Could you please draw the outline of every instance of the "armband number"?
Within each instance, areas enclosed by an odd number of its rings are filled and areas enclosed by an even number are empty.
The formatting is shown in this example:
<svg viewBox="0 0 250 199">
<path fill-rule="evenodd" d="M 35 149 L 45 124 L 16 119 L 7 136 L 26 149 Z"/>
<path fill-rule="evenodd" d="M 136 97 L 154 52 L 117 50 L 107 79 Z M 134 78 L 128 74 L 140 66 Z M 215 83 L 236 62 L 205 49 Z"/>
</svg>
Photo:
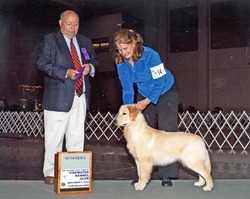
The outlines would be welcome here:
<svg viewBox="0 0 250 199">
<path fill-rule="evenodd" d="M 161 77 L 165 75 L 166 73 L 166 71 L 164 67 L 163 63 L 162 63 L 158 65 L 150 68 L 153 80 L 154 79 L 156 79 Z"/>
</svg>

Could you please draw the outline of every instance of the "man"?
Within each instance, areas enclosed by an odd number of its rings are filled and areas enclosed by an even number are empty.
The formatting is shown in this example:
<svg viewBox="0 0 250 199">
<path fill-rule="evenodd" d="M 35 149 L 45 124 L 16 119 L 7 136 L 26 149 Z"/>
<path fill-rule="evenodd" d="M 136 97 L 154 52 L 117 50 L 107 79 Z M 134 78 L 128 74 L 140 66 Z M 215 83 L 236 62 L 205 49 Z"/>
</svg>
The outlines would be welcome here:
<svg viewBox="0 0 250 199">
<path fill-rule="evenodd" d="M 79 26 L 79 17 L 77 13 L 71 10 L 67 10 L 62 13 L 59 21 L 60 31 L 46 35 L 42 41 L 40 49 L 38 53 L 37 68 L 45 74 L 45 81 L 42 106 L 44 110 L 45 147 L 44 163 L 43 170 L 45 184 L 54 184 L 54 155 L 58 152 L 62 152 L 63 141 L 65 136 L 67 151 L 84 151 L 84 125 L 86 117 L 86 113 L 90 102 L 90 76 L 93 77 L 99 65 L 90 39 L 82 35 L 78 34 Z M 82 74 L 78 72 L 78 67 L 84 66 L 84 70 Z M 86 50 L 84 54 L 80 51 Z"/>
</svg>

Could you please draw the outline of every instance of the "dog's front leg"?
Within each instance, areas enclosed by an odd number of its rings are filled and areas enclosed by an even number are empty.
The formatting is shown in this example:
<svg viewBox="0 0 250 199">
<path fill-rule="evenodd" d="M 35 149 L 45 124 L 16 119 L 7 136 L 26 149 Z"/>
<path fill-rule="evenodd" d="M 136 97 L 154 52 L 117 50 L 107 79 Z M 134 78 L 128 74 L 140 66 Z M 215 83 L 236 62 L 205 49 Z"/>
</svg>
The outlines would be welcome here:
<svg viewBox="0 0 250 199">
<path fill-rule="evenodd" d="M 143 190 L 146 186 L 149 181 L 153 165 L 152 162 L 151 158 L 144 158 L 140 159 L 137 159 L 136 162 L 137 167 L 138 171 L 138 175 L 139 179 L 138 183 L 134 183 L 136 184 L 134 185 L 136 190 Z"/>
<path fill-rule="evenodd" d="M 140 178 L 140 170 L 139 161 L 136 157 L 135 161 L 137 169 L 138 178 Z"/>
</svg>

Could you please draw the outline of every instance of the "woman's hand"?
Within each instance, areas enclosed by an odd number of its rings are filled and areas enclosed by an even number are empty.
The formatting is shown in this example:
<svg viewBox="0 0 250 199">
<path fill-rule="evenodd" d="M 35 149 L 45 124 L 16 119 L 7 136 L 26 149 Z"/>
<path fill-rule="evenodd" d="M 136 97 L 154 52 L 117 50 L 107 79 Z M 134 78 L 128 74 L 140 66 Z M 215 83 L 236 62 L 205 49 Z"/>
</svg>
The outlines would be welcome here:
<svg viewBox="0 0 250 199">
<path fill-rule="evenodd" d="M 151 101 L 147 98 L 144 99 L 137 102 L 136 106 L 142 111 L 148 106 L 149 103 L 150 105 Z"/>
</svg>

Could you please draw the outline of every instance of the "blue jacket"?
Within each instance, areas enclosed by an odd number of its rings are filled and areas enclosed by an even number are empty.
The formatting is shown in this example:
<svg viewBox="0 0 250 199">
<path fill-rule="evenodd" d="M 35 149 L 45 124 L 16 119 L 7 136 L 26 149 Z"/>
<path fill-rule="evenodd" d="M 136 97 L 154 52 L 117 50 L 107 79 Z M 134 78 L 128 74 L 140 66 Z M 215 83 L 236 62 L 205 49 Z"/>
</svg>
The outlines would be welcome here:
<svg viewBox="0 0 250 199">
<path fill-rule="evenodd" d="M 144 51 L 142 56 L 134 63 L 134 67 L 132 67 L 127 58 L 123 60 L 125 61 L 117 65 L 118 73 L 122 86 L 123 90 L 122 89 L 123 104 L 129 104 L 134 103 L 134 88 L 133 84 L 136 83 L 139 93 L 146 98 L 150 99 L 153 104 L 157 104 L 159 97 L 170 89 L 174 83 L 174 78 L 172 74 L 168 69 L 164 67 L 160 57 L 158 53 L 152 49 L 144 46 Z"/>
</svg>

